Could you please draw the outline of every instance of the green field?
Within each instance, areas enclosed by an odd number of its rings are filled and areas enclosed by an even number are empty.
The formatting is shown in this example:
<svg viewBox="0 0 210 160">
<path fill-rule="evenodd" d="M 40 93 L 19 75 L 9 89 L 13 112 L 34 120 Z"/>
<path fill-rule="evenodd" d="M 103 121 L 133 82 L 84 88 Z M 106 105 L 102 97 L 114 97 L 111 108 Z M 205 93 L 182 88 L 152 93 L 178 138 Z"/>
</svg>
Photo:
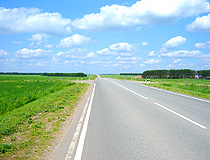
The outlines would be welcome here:
<svg viewBox="0 0 210 160">
<path fill-rule="evenodd" d="M 0 89 L 1 87 L 0 94 L 0 115 L 6 112 L 11 111 L 16 108 L 18 108 L 26 104 L 31 102 L 44 96 L 62 89 L 63 88 L 69 85 L 71 85 L 70 81 L 72 80 L 76 81 L 77 79 L 81 81 L 81 78 L 74 77 L 68 78 L 70 77 L 53 77 L 33 76 L 12 76 L 8 75 L 10 76 L 0 76 Z M 84 77 L 86 78 L 82 78 L 82 80 L 86 80 L 90 78 L 88 77 Z M 95 76 L 91 77 L 94 78 Z"/>
<path fill-rule="evenodd" d="M 33 76 L 17 76 L 5 75 L 0 77 L 0 88 L 1 86 L 0 95 L 0 159 L 41 159 L 43 155 L 46 151 L 48 146 L 50 146 L 57 133 L 58 133 L 65 122 L 72 113 L 82 93 L 86 91 L 89 85 L 84 83 L 76 83 L 71 81 L 78 79 L 74 77 L 69 80 L 69 77 L 55 77 Z M 93 75 L 92 79 L 96 77 Z M 85 78 L 89 80 L 89 77 Z"/>
<path fill-rule="evenodd" d="M 172 91 L 184 94 L 191 95 L 196 97 L 208 99 L 210 100 L 210 80 L 200 79 L 150 79 L 151 83 L 142 83 L 142 84 L 150 86 Z M 136 79 L 137 76 L 130 75 L 132 76 L 126 75 L 102 75 L 101 77 L 107 78 L 111 78 L 123 80 L 129 80 L 146 82 L 146 80 L 144 79 Z"/>
</svg>

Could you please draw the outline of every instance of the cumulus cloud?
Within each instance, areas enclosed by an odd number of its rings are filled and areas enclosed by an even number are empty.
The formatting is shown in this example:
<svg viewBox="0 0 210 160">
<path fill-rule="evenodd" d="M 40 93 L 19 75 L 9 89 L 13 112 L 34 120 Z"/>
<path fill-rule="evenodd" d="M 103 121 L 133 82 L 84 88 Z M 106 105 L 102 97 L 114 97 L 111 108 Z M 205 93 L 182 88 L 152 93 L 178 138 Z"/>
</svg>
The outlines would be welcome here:
<svg viewBox="0 0 210 160">
<path fill-rule="evenodd" d="M 159 59 L 150 59 L 150 60 L 143 62 L 146 64 L 157 64 L 161 62 L 161 60 Z"/>
<path fill-rule="evenodd" d="M 182 50 L 178 51 L 175 51 L 166 53 L 162 53 L 161 56 L 168 57 L 197 57 L 201 55 L 202 53 L 198 50 L 189 51 L 187 50 Z"/>
<path fill-rule="evenodd" d="M 9 53 L 3 50 L 0 50 L 0 59 L 6 58 L 6 57 L 8 54 Z"/>
<path fill-rule="evenodd" d="M 197 17 L 194 22 L 190 23 L 192 24 L 187 25 L 187 28 L 189 31 L 202 32 L 210 33 L 210 14 L 206 15 L 208 16 Z"/>
<path fill-rule="evenodd" d="M 210 41 L 205 42 L 207 43 L 197 43 L 195 44 L 195 48 L 199 49 L 203 48 L 202 49 L 206 48 L 210 48 Z"/>
<path fill-rule="evenodd" d="M 141 46 L 147 46 L 150 45 L 146 42 L 143 42 L 142 41 Z"/>
<path fill-rule="evenodd" d="M 155 51 L 152 51 L 147 54 L 152 57 L 152 56 L 156 56 L 156 55 Z"/>
<path fill-rule="evenodd" d="M 90 51 L 91 54 L 89 54 L 87 49 L 81 48 L 73 48 L 67 51 L 61 51 L 56 54 L 55 53 L 55 58 L 53 58 L 60 61 L 64 61 L 70 59 L 85 59 L 88 58 L 86 57 L 91 58 L 87 56 L 89 55 L 90 56 L 95 56 L 97 55 L 93 55 Z"/>
<path fill-rule="evenodd" d="M 88 43 L 92 40 L 91 39 L 90 37 L 82 36 L 84 35 L 75 34 L 71 36 L 63 39 L 60 41 L 59 45 L 56 46 L 59 47 L 64 48 L 73 47 L 80 46 Z"/>
<path fill-rule="evenodd" d="M 3 7 L 0 7 L 0 34 L 11 34 L 24 33 L 31 32 L 51 34 L 55 35 L 59 34 L 66 34 L 71 32 L 71 21 L 72 20 L 63 18 L 60 13 L 47 13 L 49 12 L 42 13 L 40 9 L 36 8 L 19 8 L 7 9 Z"/>
<path fill-rule="evenodd" d="M 89 52 L 87 55 L 88 58 L 96 57 L 96 54 L 93 52 Z"/>
<path fill-rule="evenodd" d="M 34 58 L 42 58 L 47 56 L 52 52 L 49 50 L 47 51 L 42 49 L 38 49 L 34 50 L 25 48 L 20 50 L 19 49 L 16 53 L 16 56 L 19 58 L 29 58 L 27 59 Z"/>
<path fill-rule="evenodd" d="M 137 45 L 125 43 L 126 42 L 120 42 L 122 43 L 117 43 L 112 45 L 107 48 L 105 48 L 96 52 L 99 54 L 104 55 L 117 55 L 128 56 L 132 55 L 137 52 L 138 49 Z"/>
<path fill-rule="evenodd" d="M 193 16 L 197 16 L 203 13 L 209 12 L 210 8 L 209 3 L 205 0 L 201 0 L 197 1 L 193 0 L 142 0 L 138 1 L 130 7 L 115 4 L 110 6 L 108 5 L 100 8 L 100 13 L 94 13 L 86 15 L 82 18 L 74 20 L 72 24 L 75 28 L 87 30 L 100 31 L 114 30 L 125 29 L 132 26 L 145 25 L 159 25 L 168 24 L 176 21 L 180 19 Z"/>
<path fill-rule="evenodd" d="M 181 45 L 185 43 L 186 42 L 186 38 L 185 38 L 181 36 L 177 36 L 177 37 L 172 38 L 165 43 L 164 42 L 163 47 L 168 49 L 177 48 Z"/>
<path fill-rule="evenodd" d="M 175 59 L 173 63 L 178 63 L 182 61 L 181 59 L 176 59 L 176 61 Z"/>
<path fill-rule="evenodd" d="M 53 48 L 53 45 L 48 45 L 50 44 L 46 45 L 45 44 L 45 48 Z"/>
<path fill-rule="evenodd" d="M 38 45 L 40 45 L 43 41 L 47 41 L 47 40 L 49 36 L 47 34 L 43 33 L 42 34 L 38 33 L 38 34 L 31 35 L 33 36 L 29 39 L 27 40 L 34 42 Z"/>
</svg>

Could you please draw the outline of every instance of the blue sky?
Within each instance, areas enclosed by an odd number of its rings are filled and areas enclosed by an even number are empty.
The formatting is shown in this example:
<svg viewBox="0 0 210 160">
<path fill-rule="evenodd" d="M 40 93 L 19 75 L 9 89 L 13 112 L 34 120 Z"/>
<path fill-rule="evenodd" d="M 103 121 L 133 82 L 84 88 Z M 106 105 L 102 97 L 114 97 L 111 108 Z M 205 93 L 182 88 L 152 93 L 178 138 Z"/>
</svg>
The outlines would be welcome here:
<svg viewBox="0 0 210 160">
<path fill-rule="evenodd" d="M 66 0 L 0 0 L 0 72 L 79 72 L 99 74 L 106 73 L 137 72 L 154 69 L 186 69 L 201 70 L 210 69 L 210 5 L 208 0 L 144 0 L 139 1 L 129 0 L 125 1 L 119 0 L 100 1 L 94 0 L 85 1 L 81 0 L 74 1 Z"/>
</svg>

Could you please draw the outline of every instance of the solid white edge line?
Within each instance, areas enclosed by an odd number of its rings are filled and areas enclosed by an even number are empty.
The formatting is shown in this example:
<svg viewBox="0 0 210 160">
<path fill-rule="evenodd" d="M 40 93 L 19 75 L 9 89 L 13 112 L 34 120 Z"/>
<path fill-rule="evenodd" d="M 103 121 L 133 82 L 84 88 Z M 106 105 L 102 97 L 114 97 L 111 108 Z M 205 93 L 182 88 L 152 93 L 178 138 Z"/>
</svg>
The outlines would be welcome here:
<svg viewBox="0 0 210 160">
<path fill-rule="evenodd" d="M 156 105 L 174 114 L 188 121 L 189 122 L 193 123 L 194 125 L 198 126 L 203 129 L 207 129 L 208 128 L 204 126 L 186 117 L 168 108 L 167 108 L 160 104 L 155 102 Z"/>
<path fill-rule="evenodd" d="M 119 84 L 108 79 L 107 80 L 109 81 L 127 90 L 135 94 L 144 99 L 148 100 L 148 98 L 133 91 Z"/>
<path fill-rule="evenodd" d="M 88 124 L 89 119 L 92 106 L 93 98 L 94 98 L 95 88 L 96 84 L 94 84 L 94 86 L 91 97 L 90 101 L 86 115 L 82 130 L 79 141 L 76 152 L 74 159 L 75 160 L 80 160 L 81 158 L 84 145 L 85 138 L 87 130 Z"/>
<path fill-rule="evenodd" d="M 65 160 L 71 160 L 71 159 L 73 155 L 73 153 L 75 149 L 76 144 L 78 140 L 79 134 L 82 127 L 82 126 L 85 116 L 88 106 L 88 104 L 90 100 L 91 94 L 88 98 L 84 108 L 80 119 L 75 132 L 73 136 L 72 141 L 70 145 L 66 155 Z"/>
</svg>

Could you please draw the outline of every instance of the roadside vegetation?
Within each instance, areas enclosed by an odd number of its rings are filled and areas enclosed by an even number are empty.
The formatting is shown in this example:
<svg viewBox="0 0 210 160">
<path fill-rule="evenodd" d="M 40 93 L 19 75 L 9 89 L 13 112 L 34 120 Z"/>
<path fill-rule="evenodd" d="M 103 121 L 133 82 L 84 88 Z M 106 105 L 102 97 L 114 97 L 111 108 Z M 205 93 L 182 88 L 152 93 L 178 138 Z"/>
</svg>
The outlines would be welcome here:
<svg viewBox="0 0 210 160">
<path fill-rule="evenodd" d="M 150 86 L 159 88 L 176 92 L 184 94 L 190 95 L 201 98 L 208 99 L 210 100 L 210 80 L 200 79 L 159 79 L 157 84 L 157 79 L 153 79 L 150 81 L 154 83 L 145 83 L 145 85 L 149 85 Z"/>
<path fill-rule="evenodd" d="M 43 159 L 45 154 L 49 151 L 51 146 L 55 140 L 56 136 L 61 132 L 62 128 L 67 121 L 77 105 L 78 101 L 83 93 L 86 91 L 89 85 L 84 83 L 78 83 L 72 82 L 73 80 L 77 81 L 77 77 L 69 79 L 69 77 L 46 77 L 37 75 L 33 76 L 26 75 L 24 76 L 16 76 L 8 75 L 10 76 L 0 75 L 0 88 L 1 86 L 0 95 L 0 159 Z M 86 79 L 93 78 L 96 76 L 90 76 Z"/>
<path fill-rule="evenodd" d="M 139 75 L 119 75 L 115 74 L 117 75 L 112 74 L 108 75 L 109 74 L 105 75 L 101 75 L 102 78 L 112 78 L 122 80 L 132 80 L 141 81 L 145 81 L 145 79 L 141 79 L 136 77 Z"/>
<path fill-rule="evenodd" d="M 202 79 L 149 79 L 149 81 L 146 80 L 148 79 L 138 78 L 136 77 L 138 76 L 128 75 L 101 75 L 101 77 L 106 78 L 112 78 L 122 80 L 128 80 L 137 81 L 141 81 L 143 85 L 146 85 L 159 88 L 176 92 L 193 96 L 210 100 L 210 80 Z M 150 80 L 150 84 L 149 82 Z"/>
</svg>

